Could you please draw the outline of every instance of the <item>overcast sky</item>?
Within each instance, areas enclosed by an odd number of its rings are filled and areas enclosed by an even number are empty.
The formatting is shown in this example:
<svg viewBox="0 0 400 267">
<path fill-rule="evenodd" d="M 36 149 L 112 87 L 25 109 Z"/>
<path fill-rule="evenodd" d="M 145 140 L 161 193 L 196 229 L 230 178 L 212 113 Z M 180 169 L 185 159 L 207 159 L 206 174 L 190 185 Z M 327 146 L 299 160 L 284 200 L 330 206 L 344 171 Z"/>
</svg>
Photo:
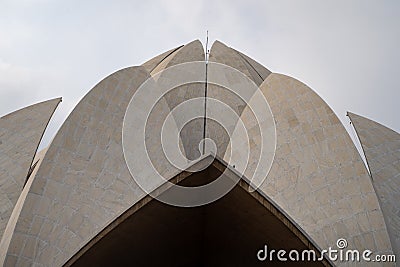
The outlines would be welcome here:
<svg viewBox="0 0 400 267">
<path fill-rule="evenodd" d="M 210 41 L 217 39 L 257 60 L 272 71 L 289 75 L 300 80 L 312 88 L 328 103 L 348 129 L 349 122 L 345 114 L 349 111 L 368 117 L 400 132 L 399 102 L 400 92 L 400 1 L 280 1 L 231 0 L 217 1 L 166 1 L 108 1 L 0 0 L 0 116 L 25 106 L 62 95 L 63 100 L 56 113 L 44 138 L 44 144 L 48 143 L 74 106 L 91 88 L 107 75 L 127 66 L 139 65 L 154 56 L 179 45 L 198 39 L 204 43 L 206 30 L 209 30 Z"/>
</svg>

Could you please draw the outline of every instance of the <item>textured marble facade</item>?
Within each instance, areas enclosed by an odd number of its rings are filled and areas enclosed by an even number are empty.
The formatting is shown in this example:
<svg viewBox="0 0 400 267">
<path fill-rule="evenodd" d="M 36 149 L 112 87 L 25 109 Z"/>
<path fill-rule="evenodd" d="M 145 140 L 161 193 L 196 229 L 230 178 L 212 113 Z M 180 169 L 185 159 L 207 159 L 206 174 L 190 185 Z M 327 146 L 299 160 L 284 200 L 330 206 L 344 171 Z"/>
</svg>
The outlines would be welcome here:
<svg viewBox="0 0 400 267">
<path fill-rule="evenodd" d="M 249 166 L 243 174 L 247 175 L 259 163 L 261 131 L 275 129 L 276 141 L 266 144 L 268 149 L 275 149 L 271 170 L 257 190 L 266 195 L 302 230 L 317 247 L 324 248 L 335 245 L 338 238 L 346 238 L 352 249 L 370 249 L 377 253 L 392 253 L 398 247 L 399 219 L 399 135 L 351 114 L 354 125 L 357 129 L 369 163 L 373 181 L 364 165 L 361 157 L 345 129 L 329 106 L 311 89 L 304 84 L 288 76 L 273 73 L 254 60 L 216 40 L 210 51 L 209 62 L 226 65 L 239 71 L 254 83 L 255 87 L 269 103 L 271 116 L 266 116 L 262 124 L 256 125 L 254 115 L 248 104 L 253 101 L 253 91 L 248 92 L 248 99 L 240 98 L 235 92 L 214 84 L 208 85 L 207 99 L 215 99 L 227 104 L 244 123 L 250 142 Z M 12 220 L 7 227 L 7 239 L 0 244 L 4 252 L 0 256 L 5 266 L 62 266 L 91 240 L 123 213 L 147 195 L 134 180 L 125 162 L 122 144 L 122 129 L 125 112 L 133 95 L 144 82 L 167 68 L 184 63 L 205 61 L 204 49 L 199 41 L 194 41 L 170 50 L 148 61 L 141 66 L 127 68 L 113 73 L 97 84 L 80 102 L 66 120 L 43 155 L 37 156 L 39 161 L 23 190 L 24 180 L 16 182 L 19 191 L 6 189 L 6 194 L 12 194 L 10 204 L 1 204 L 0 209 L 8 209 L 4 227 L 13 212 Z M 233 150 L 240 157 L 241 146 L 230 148 L 231 141 L 228 133 L 235 125 L 226 130 L 213 120 L 194 119 L 183 127 L 179 135 L 179 143 L 185 156 L 190 160 L 200 158 L 199 144 L 204 137 L 214 140 L 217 148 L 217 156 L 230 165 L 236 164 L 226 155 Z M 180 86 L 164 95 L 155 109 L 156 117 L 148 117 L 152 128 L 147 137 L 153 154 L 161 156 L 154 159 L 158 167 L 168 179 L 173 177 L 180 172 L 163 158 L 157 135 L 167 114 L 182 103 L 191 99 L 205 97 L 205 82 Z M 24 159 L 26 175 L 31 165 L 37 146 L 27 148 L 30 154 L 25 156 L 10 154 L 11 162 Z M 14 137 L 0 134 L 0 150 L 3 142 L 16 147 Z M 43 121 L 36 125 L 24 125 L 31 129 L 44 129 L 50 116 L 42 117 Z M 44 109 L 53 110 L 59 100 L 52 100 Z M 230 76 L 226 78 L 233 86 L 238 80 Z M 182 115 L 178 113 L 173 115 L 177 125 Z M 25 124 L 19 119 L 15 119 L 13 125 Z M 24 147 L 29 134 L 21 139 Z M 3 170 L 1 178 L 8 177 Z M 149 175 L 144 171 L 139 175 Z"/>
<path fill-rule="evenodd" d="M 394 252 L 399 256 L 400 250 L 400 186 L 400 134 L 376 122 L 353 113 L 348 113 L 359 138 L 368 163 L 374 187 L 382 208 L 383 213 L 386 223 Z"/>
</svg>

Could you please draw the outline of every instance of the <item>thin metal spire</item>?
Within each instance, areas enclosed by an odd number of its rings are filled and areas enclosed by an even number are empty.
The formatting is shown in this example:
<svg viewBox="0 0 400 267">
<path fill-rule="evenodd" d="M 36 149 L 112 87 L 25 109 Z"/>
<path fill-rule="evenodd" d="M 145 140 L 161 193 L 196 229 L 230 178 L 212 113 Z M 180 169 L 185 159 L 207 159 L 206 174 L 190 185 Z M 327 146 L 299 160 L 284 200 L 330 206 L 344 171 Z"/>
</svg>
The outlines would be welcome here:
<svg viewBox="0 0 400 267">
<path fill-rule="evenodd" d="M 205 60 L 207 65 L 208 63 L 208 58 L 209 54 L 208 45 L 208 38 L 209 40 L 208 35 L 208 31 L 207 29 L 206 36 L 206 40 L 205 55 Z"/>
</svg>

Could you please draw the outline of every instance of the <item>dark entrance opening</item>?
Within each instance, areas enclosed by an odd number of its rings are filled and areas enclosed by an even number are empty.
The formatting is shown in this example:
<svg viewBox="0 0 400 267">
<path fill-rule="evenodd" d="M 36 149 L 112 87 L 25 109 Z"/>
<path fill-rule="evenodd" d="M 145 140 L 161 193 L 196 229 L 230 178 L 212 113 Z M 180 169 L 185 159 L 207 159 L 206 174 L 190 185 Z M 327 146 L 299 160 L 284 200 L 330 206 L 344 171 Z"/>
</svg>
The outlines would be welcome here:
<svg viewBox="0 0 400 267">
<path fill-rule="evenodd" d="M 283 249 L 288 252 L 294 248 L 300 252 L 313 247 L 299 231 L 294 231 L 293 226 L 278 212 L 267 208 L 262 197 L 261 198 L 249 193 L 240 182 L 230 192 L 220 199 L 208 205 L 192 208 L 174 207 L 152 199 L 146 204 L 141 204 L 134 212 L 119 218 L 112 228 L 102 233 L 71 259 L 65 266 L 205 266 L 287 266 L 318 266 L 329 265 L 325 262 L 278 262 L 275 251 L 274 261 L 258 261 L 257 252 L 267 244 L 269 250 L 277 250 Z M 217 162 L 204 170 L 190 175 L 178 184 L 185 186 L 194 186 L 210 182 L 221 174 L 221 164 Z"/>
</svg>

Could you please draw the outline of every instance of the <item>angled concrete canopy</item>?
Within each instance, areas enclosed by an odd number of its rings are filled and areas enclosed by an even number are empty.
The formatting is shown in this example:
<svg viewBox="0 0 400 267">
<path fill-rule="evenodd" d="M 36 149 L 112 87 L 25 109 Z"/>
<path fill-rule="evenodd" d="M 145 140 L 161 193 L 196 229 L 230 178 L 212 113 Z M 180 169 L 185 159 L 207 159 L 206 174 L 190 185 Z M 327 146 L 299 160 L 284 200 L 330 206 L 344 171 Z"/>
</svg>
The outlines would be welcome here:
<svg viewBox="0 0 400 267">
<path fill-rule="evenodd" d="M 170 229 L 187 241 L 185 233 L 199 237 L 200 230 L 208 237 L 214 233 L 220 237 L 213 240 L 222 245 L 230 243 L 220 241 L 235 230 L 244 240 L 247 251 L 257 251 L 262 246 L 252 229 L 265 229 L 267 217 L 282 234 L 277 241 L 276 233 L 265 230 L 265 242 L 278 246 L 287 244 L 291 240 L 300 246 L 320 250 L 336 246 L 337 238 L 347 238 L 348 248 L 388 254 L 394 251 L 392 225 L 384 220 L 384 215 L 391 218 L 385 210 L 389 206 L 378 199 L 381 195 L 371 180 L 358 152 L 340 121 L 326 103 L 311 89 L 304 84 L 288 76 L 273 73 L 249 57 L 217 41 L 213 44 L 207 63 L 201 43 L 197 40 L 168 51 L 148 61 L 141 66 L 128 68 L 115 72 L 97 84 L 80 102 L 66 120 L 53 140 L 40 163 L 34 169 L 9 223 L 7 241 L 0 244 L 4 249 L 3 258 L 5 266 L 59 266 L 90 262 L 92 256 L 111 246 L 121 238 L 130 242 L 153 242 L 157 235 L 135 239 L 136 234 L 162 232 L 164 222 L 169 225 L 173 213 L 183 220 L 188 213 L 192 219 L 210 220 L 215 215 L 222 222 L 230 217 L 238 229 L 217 224 L 218 232 L 209 231 L 207 224 L 190 224 L 186 229 L 182 223 Z M 214 202 L 194 208 L 169 207 L 156 201 L 177 186 L 201 188 L 205 184 L 185 177 L 197 177 L 209 182 L 215 173 L 225 173 L 223 168 L 235 173 L 238 185 Z M 175 143 L 187 162 L 196 162 L 189 167 L 181 168 L 168 158 L 171 143 Z M 176 85 L 164 94 L 159 87 L 162 82 L 191 77 L 195 69 L 197 80 Z M 176 255 L 177 242 L 164 242 L 167 255 Z M 109 260 L 126 248 L 121 242 L 121 250 L 111 248 Z M 171 117 L 167 134 L 167 143 L 163 138 L 164 123 Z M 161 214 L 146 225 L 142 220 L 154 213 Z M 184 70 L 176 76 L 167 76 L 168 71 L 175 68 Z M 209 154 L 216 158 L 211 165 L 202 165 Z M 146 101 L 153 105 L 150 114 L 145 113 Z M 135 259 L 144 255 L 136 250 L 131 252 Z M 212 115 L 227 119 L 224 123 L 216 120 Z M 143 84 L 155 85 L 143 92 Z M 158 175 L 164 179 L 165 184 L 158 184 Z M 347 262 L 325 262 L 340 266 Z M 182 105 L 188 103 L 190 109 L 182 110 Z M 260 99 L 267 106 L 260 110 Z M 127 225 L 138 227 L 127 232 Z M 253 212 L 266 215 L 258 219 Z M 141 258 L 136 262 L 145 264 L 146 259 Z M 399 208 L 398 201 L 389 208 Z M 189 257 L 189 263 L 200 263 Z M 132 169 L 130 160 L 139 168 Z M 130 108 L 132 103 L 136 105 L 133 113 Z M 192 63 L 200 68 L 190 69 Z M 205 212 L 213 216 L 199 216 Z M 216 103 L 223 103 L 221 107 L 215 107 Z M 138 149 L 142 146 L 146 148 L 145 152 Z M 139 95 L 139 101 L 131 101 Z M 214 143 L 206 143 L 208 137 Z"/>
<path fill-rule="evenodd" d="M 137 251 L 142 257 L 136 260 L 136 264 L 142 266 L 196 266 L 201 262 L 204 266 L 229 265 L 252 266 L 258 263 L 253 250 L 255 244 L 262 246 L 267 239 L 270 246 L 274 247 L 303 250 L 308 249 L 315 251 L 316 255 L 320 256 L 320 252 L 305 233 L 265 196 L 257 192 L 250 193 L 248 181 L 243 178 L 227 196 L 209 205 L 195 208 L 178 208 L 164 204 L 150 197 L 146 197 L 139 201 L 110 224 L 67 262 L 64 266 L 108 266 L 112 265 L 125 266 L 131 263 L 131 251 Z M 220 159 L 209 156 L 197 161 L 195 165 L 209 165 L 206 169 L 195 173 L 184 171 L 171 179 L 172 182 L 191 187 L 209 183 L 223 173 L 228 176 L 236 176 L 237 172 Z M 296 263 L 296 266 L 331 266 L 331 262 L 326 260 L 319 262 Z M 170 251 L 179 251 L 179 257 L 171 257 Z M 171 193 L 167 189 L 159 194 L 166 194 Z M 231 240 L 229 246 L 224 245 L 227 239 Z M 274 260 L 275 265 L 286 265 Z"/>
<path fill-rule="evenodd" d="M 381 205 L 391 240 L 392 247 L 396 254 L 400 254 L 400 190 L 400 134 L 374 121 L 353 113 L 348 112 L 348 115 L 355 129 L 361 143 L 371 174 L 374 187 Z"/>
<path fill-rule="evenodd" d="M 14 207 L 26 181 L 37 149 L 50 119 L 59 103 L 61 102 L 61 98 L 57 98 L 29 106 L 9 114 L 0 118 L 0 212 L 0 241 L 3 233 Z"/>
</svg>

